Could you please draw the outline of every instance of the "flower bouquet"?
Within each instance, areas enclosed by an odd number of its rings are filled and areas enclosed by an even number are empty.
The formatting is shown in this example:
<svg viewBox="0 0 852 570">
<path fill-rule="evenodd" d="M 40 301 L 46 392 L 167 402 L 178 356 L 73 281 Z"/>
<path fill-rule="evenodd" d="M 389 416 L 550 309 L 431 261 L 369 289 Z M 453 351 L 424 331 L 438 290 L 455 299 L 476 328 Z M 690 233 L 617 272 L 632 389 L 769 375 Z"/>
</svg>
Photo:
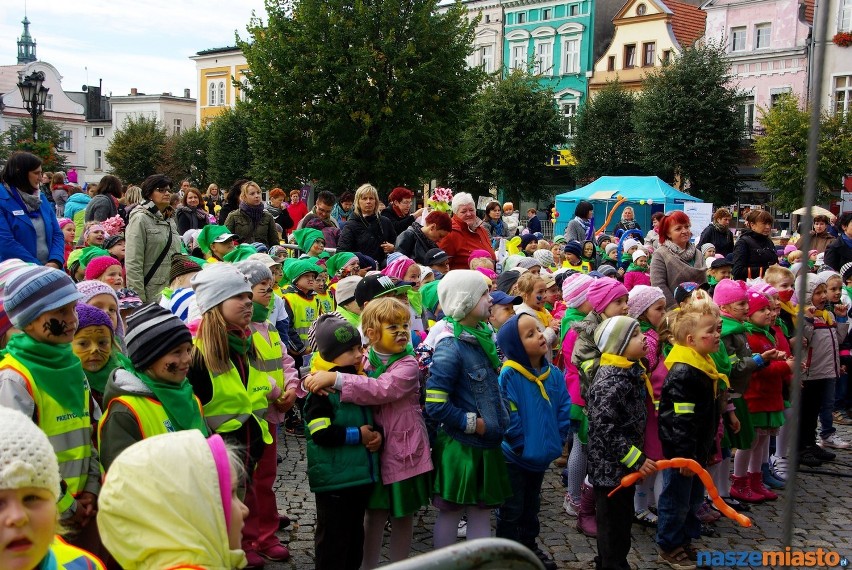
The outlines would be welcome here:
<svg viewBox="0 0 852 570">
<path fill-rule="evenodd" d="M 105 220 L 100 224 L 104 229 L 105 233 L 109 236 L 113 236 L 118 235 L 122 233 L 125 227 L 125 223 L 119 215 L 116 215 L 112 217 Z"/>
<path fill-rule="evenodd" d="M 450 188 L 438 187 L 433 190 L 431 195 L 427 202 L 427 206 L 430 211 L 439 211 L 447 213 L 450 213 L 451 209 L 451 203 L 453 196 L 453 192 Z"/>
</svg>

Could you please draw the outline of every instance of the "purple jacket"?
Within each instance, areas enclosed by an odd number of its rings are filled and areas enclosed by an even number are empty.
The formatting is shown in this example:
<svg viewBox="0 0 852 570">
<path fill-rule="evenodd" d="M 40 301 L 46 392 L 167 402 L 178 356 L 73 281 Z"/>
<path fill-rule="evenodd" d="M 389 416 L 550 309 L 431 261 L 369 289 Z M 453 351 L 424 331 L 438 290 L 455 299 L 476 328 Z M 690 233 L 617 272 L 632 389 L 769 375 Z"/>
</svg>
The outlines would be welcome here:
<svg viewBox="0 0 852 570">
<path fill-rule="evenodd" d="M 416 358 L 409 356 L 396 361 L 382 376 L 365 381 L 362 376 L 341 373 L 342 382 L 341 401 L 373 407 L 375 423 L 384 431 L 384 441 L 380 454 L 382 482 L 386 485 L 408 479 L 433 469 L 427 431 L 420 404 L 419 368 Z"/>
</svg>

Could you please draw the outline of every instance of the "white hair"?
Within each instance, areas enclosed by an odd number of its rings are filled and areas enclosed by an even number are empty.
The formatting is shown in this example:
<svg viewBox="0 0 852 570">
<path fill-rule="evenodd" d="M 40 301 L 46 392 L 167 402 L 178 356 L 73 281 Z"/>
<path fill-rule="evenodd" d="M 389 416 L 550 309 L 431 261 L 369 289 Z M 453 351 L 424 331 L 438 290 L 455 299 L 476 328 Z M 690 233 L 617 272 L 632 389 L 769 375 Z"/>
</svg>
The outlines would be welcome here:
<svg viewBox="0 0 852 570">
<path fill-rule="evenodd" d="M 454 195 L 452 199 L 451 206 L 453 213 L 457 214 L 459 209 L 464 205 L 469 204 L 475 206 L 475 202 L 471 194 L 462 192 Z"/>
</svg>

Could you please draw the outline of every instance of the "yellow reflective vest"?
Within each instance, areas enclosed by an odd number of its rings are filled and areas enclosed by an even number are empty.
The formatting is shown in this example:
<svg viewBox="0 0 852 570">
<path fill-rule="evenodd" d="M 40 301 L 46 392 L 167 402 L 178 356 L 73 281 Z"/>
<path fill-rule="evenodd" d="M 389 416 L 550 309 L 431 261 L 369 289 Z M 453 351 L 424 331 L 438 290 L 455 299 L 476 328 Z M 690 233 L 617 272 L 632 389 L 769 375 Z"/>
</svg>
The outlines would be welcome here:
<svg viewBox="0 0 852 570">
<path fill-rule="evenodd" d="M 283 296 L 293 313 L 293 320 L 292 325 L 302 341 L 307 344 L 308 338 L 308 332 L 312 323 L 316 320 L 320 313 L 319 308 L 319 303 L 316 298 L 306 299 L 298 293 L 292 292 L 288 292 Z"/>
<path fill-rule="evenodd" d="M 98 423 L 98 441 L 101 442 L 101 432 L 114 403 L 119 401 L 133 414 L 139 427 L 143 439 L 157 435 L 176 431 L 170 421 L 162 403 L 153 398 L 139 395 L 124 395 L 111 399 L 105 412 Z M 200 411 L 203 409 L 197 397 L 194 397 Z"/>
<path fill-rule="evenodd" d="M 210 432 L 225 433 L 235 431 L 241 427 L 253 416 L 261 428 L 264 443 L 273 443 L 265 416 L 268 406 L 267 394 L 272 390 L 266 373 L 257 369 L 251 358 L 247 358 L 248 372 L 248 382 L 244 384 L 235 366 L 231 364 L 227 372 L 215 376 L 211 370 L 212 399 L 201 408 Z M 194 345 L 203 353 L 203 346 L 197 338 Z"/>
<path fill-rule="evenodd" d="M 12 369 L 25 379 L 27 389 L 35 404 L 36 423 L 48 437 L 57 457 L 61 476 L 67 485 L 67 494 L 60 502 L 60 509 L 67 508 L 71 503 L 69 495 L 75 497 L 84 490 L 87 482 L 90 463 L 92 456 L 92 429 L 88 406 L 91 399 L 89 388 L 86 383 L 84 401 L 86 405 L 83 417 L 78 417 L 46 392 L 41 390 L 26 366 L 8 352 L 0 363 L 0 369 Z"/>
<path fill-rule="evenodd" d="M 269 343 L 262 333 L 254 329 L 256 323 L 252 323 L 252 341 L 257 354 L 250 359 L 253 367 L 273 378 L 278 386 L 283 391 L 285 388 L 285 383 L 283 367 L 283 351 L 286 349 L 282 346 L 280 335 L 274 327 L 268 326 Z"/>
<path fill-rule="evenodd" d="M 102 561 L 94 555 L 84 550 L 67 543 L 60 536 L 56 536 L 50 547 L 50 551 L 56 561 L 56 566 L 58 570 L 106 570 Z"/>
</svg>

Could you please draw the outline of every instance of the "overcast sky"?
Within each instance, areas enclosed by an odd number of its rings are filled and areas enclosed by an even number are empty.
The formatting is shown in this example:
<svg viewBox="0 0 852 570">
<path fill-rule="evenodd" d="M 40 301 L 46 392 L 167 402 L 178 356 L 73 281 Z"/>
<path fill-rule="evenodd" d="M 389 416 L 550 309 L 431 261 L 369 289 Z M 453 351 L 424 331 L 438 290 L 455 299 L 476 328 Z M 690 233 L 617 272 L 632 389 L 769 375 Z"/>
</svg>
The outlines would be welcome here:
<svg viewBox="0 0 852 570">
<path fill-rule="evenodd" d="M 102 78 L 105 94 L 126 95 L 133 86 L 146 93 L 170 92 L 182 96 L 184 88 L 191 88 L 191 97 L 197 97 L 197 83 L 195 65 L 188 57 L 201 50 L 234 45 L 234 31 L 247 38 L 246 27 L 254 10 L 265 20 L 264 0 L 72 0 L 27 0 L 26 10 L 30 23 L 30 32 L 37 43 L 37 58 L 55 66 L 63 78 L 63 88 L 68 91 L 79 91 L 84 84 L 97 85 Z M 17 39 L 23 30 L 24 0 L 0 0 L 0 65 L 14 65 L 17 60 Z"/>
</svg>

